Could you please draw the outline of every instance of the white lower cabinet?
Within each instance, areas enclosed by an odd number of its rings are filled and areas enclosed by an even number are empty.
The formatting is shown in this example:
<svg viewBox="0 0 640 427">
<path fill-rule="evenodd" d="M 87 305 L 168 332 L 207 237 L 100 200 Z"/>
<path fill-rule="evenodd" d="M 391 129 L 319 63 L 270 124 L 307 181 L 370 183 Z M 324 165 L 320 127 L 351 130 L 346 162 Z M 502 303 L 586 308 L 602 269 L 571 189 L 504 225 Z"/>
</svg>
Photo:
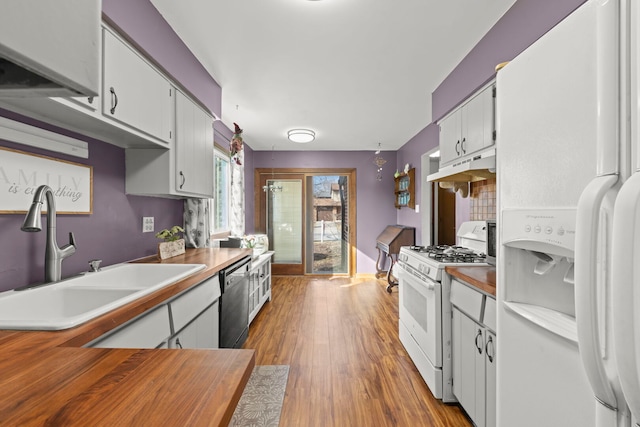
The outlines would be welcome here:
<svg viewBox="0 0 640 427">
<path fill-rule="evenodd" d="M 180 331 L 173 335 L 169 342 L 169 348 L 219 348 L 219 303 L 217 300 L 208 307 Z"/>
<path fill-rule="evenodd" d="M 100 338 L 95 342 L 89 345 L 90 347 L 109 348 L 155 348 L 160 346 L 167 340 L 171 333 L 168 305 L 162 305 L 144 314 Z"/>
<path fill-rule="evenodd" d="M 175 139 L 169 150 L 161 149 L 144 149 L 130 148 L 125 151 L 126 176 L 126 194 L 179 198 L 185 197 L 214 198 L 213 143 L 213 119 L 208 113 L 179 91 L 176 91 L 176 104 L 175 112 L 176 130 Z"/>
<path fill-rule="evenodd" d="M 274 252 L 268 251 L 251 261 L 252 265 L 250 273 L 249 292 L 249 323 L 251 323 L 262 307 L 266 302 L 271 300 L 271 258 Z"/>
<path fill-rule="evenodd" d="M 453 393 L 469 416 L 477 427 L 495 427 L 496 423 L 496 334 L 486 326 L 495 324 L 495 319 L 491 313 L 495 314 L 495 299 L 474 290 L 470 287 L 454 279 L 452 282 L 451 301 L 453 305 L 452 316 L 452 350 L 453 372 Z"/>
<path fill-rule="evenodd" d="M 219 348 L 219 299 L 221 294 L 220 290 L 219 275 L 212 277 L 142 314 L 116 329 L 89 343 L 86 347 L 117 348 Z"/>
</svg>

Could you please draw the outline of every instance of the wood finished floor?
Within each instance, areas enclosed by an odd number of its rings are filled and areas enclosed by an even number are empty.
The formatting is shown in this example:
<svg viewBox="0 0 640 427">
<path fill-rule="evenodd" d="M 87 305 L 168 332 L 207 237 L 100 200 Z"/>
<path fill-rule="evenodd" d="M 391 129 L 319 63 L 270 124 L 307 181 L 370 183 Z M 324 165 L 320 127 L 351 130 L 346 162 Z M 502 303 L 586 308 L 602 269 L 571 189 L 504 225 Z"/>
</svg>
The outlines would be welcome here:
<svg viewBox="0 0 640 427">
<path fill-rule="evenodd" d="M 267 302 L 250 327 L 249 336 L 243 348 L 256 349 L 256 364 L 290 364 L 290 373 L 280 423 L 281 427 L 317 426 L 322 427 L 418 426 L 449 427 L 466 427 L 472 425 L 457 405 L 444 404 L 434 398 L 398 339 L 398 293 L 396 287 L 390 295 L 385 290 L 386 282 L 376 280 L 337 278 L 316 278 L 280 276 L 272 278 L 272 302 Z"/>
</svg>

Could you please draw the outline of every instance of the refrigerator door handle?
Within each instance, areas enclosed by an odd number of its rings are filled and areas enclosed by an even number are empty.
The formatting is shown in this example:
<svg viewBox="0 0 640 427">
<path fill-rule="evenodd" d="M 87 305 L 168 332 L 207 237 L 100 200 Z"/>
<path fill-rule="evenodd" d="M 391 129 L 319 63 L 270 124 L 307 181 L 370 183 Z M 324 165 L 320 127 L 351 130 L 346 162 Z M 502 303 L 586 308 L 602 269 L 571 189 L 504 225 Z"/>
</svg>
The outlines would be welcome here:
<svg viewBox="0 0 640 427">
<path fill-rule="evenodd" d="M 614 210 L 612 245 L 612 282 L 613 342 L 620 383 L 627 403 L 632 413 L 636 418 L 640 420 L 640 360 L 640 327 L 638 310 L 640 294 L 638 290 L 639 277 L 638 276 L 640 233 L 640 173 L 636 173 L 627 180 L 621 189 L 616 200 Z"/>
<path fill-rule="evenodd" d="M 598 312 L 598 245 L 603 243 L 598 241 L 600 226 L 600 215 L 602 203 L 606 194 L 611 190 L 618 180 L 618 175 L 598 176 L 590 182 L 579 198 L 576 219 L 575 260 L 575 289 L 576 319 L 580 353 L 587 376 L 594 394 L 598 400 L 605 403 L 612 408 L 617 408 L 617 400 L 613 389 L 606 373 L 602 355 L 599 328 L 601 319 Z"/>
</svg>

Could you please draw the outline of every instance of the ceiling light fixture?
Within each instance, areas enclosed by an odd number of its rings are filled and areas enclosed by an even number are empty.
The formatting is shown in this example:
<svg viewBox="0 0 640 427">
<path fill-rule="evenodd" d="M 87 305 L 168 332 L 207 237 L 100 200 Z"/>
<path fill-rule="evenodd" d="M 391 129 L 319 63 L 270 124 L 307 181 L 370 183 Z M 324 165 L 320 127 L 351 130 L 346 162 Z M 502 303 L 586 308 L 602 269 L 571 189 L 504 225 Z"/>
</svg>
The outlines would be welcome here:
<svg viewBox="0 0 640 427">
<path fill-rule="evenodd" d="M 300 143 L 309 143 L 315 139 L 315 132 L 311 130 L 307 129 L 293 129 L 288 131 L 288 139 L 293 142 Z"/>
</svg>

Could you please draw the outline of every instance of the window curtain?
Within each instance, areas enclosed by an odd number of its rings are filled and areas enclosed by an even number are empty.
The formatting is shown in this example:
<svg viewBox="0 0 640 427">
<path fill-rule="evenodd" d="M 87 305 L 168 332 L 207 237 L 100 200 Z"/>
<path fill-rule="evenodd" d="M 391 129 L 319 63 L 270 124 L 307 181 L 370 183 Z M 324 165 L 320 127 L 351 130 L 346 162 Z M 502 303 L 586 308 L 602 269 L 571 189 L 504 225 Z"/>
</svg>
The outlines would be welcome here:
<svg viewBox="0 0 640 427">
<path fill-rule="evenodd" d="M 210 247 L 210 219 L 211 199 L 205 199 L 187 198 L 184 203 L 184 230 L 185 246 L 192 248 L 203 248 Z"/>
<path fill-rule="evenodd" d="M 230 231 L 231 235 L 240 237 L 245 234 L 245 208 L 244 199 L 245 195 L 244 180 L 244 150 L 237 153 L 241 164 L 231 161 L 231 165 L 230 206 Z"/>
</svg>

